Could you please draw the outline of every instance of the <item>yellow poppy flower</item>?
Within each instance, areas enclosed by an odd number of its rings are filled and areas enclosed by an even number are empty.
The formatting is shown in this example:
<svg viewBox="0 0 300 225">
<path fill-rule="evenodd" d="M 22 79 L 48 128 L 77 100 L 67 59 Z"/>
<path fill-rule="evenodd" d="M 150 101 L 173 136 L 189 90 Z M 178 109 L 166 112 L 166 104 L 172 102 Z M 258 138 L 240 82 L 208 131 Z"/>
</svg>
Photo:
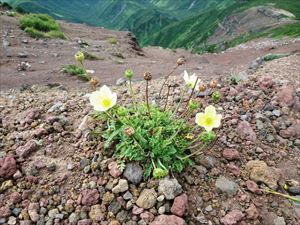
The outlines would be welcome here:
<svg viewBox="0 0 300 225">
<path fill-rule="evenodd" d="M 205 130 L 209 132 L 210 131 L 214 128 L 218 128 L 221 124 L 222 115 L 216 113 L 216 110 L 214 106 L 211 105 L 205 108 L 205 113 L 197 113 L 196 116 L 196 123 L 200 126 L 204 127 Z"/>
<path fill-rule="evenodd" d="M 116 104 L 117 100 L 117 94 L 112 92 L 106 85 L 105 85 L 101 87 L 99 91 L 92 92 L 89 96 L 89 99 L 91 104 L 94 108 L 94 110 L 103 112 L 106 111 L 111 108 Z"/>
</svg>

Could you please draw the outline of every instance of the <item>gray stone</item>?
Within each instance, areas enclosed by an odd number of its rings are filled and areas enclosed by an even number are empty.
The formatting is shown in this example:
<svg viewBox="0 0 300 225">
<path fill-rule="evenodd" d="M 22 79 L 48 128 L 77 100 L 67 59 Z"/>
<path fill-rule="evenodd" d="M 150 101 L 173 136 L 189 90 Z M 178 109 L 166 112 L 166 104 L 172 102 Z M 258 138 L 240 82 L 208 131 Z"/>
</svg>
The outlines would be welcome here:
<svg viewBox="0 0 300 225">
<path fill-rule="evenodd" d="M 285 219 L 282 217 L 276 217 L 278 218 L 274 219 L 274 225 L 286 225 Z"/>
<path fill-rule="evenodd" d="M 182 193 L 182 187 L 175 178 L 173 179 L 171 179 L 167 177 L 164 178 L 159 181 L 158 192 L 164 195 L 168 201 L 169 200 L 174 199 L 174 198 Z"/>
<path fill-rule="evenodd" d="M 121 207 L 120 203 L 114 201 L 114 202 L 111 203 L 108 207 L 108 211 L 113 213 L 115 215 L 121 210 L 122 206 Z"/>
<path fill-rule="evenodd" d="M 236 182 L 230 181 L 230 180 L 226 178 L 221 176 L 222 177 L 217 178 L 216 182 L 215 186 L 216 184 L 217 189 L 229 195 L 230 196 L 234 196 L 237 192 L 238 188 L 238 184 L 234 183 Z"/>
<path fill-rule="evenodd" d="M 69 223 L 72 225 L 76 225 L 80 218 L 78 213 L 71 213 L 68 219 L 69 219 Z"/>
<path fill-rule="evenodd" d="M 139 164 L 135 163 L 128 163 L 126 166 L 124 173 L 124 175 L 127 179 L 129 181 L 134 184 L 138 184 L 142 181 L 143 175 L 143 170 L 141 166 Z"/>
<path fill-rule="evenodd" d="M 126 83 L 127 79 L 123 77 L 121 78 L 120 78 L 116 81 L 116 85 L 119 86 L 121 86 Z"/>
</svg>

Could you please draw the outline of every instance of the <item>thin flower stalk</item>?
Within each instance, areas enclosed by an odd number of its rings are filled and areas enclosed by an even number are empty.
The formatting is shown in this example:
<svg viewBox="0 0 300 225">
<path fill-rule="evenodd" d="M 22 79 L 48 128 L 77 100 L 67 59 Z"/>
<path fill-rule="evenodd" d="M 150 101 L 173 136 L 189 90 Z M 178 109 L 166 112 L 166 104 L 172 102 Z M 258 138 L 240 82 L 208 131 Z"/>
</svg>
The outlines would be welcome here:
<svg viewBox="0 0 300 225">
<path fill-rule="evenodd" d="M 163 110 L 166 111 L 166 110 L 168 103 L 169 96 L 170 92 L 170 88 L 172 87 L 168 86 L 168 89 L 166 98 L 166 102 Z"/>
<path fill-rule="evenodd" d="M 172 115 L 173 118 L 176 114 L 179 108 L 183 101 L 185 93 L 186 93 L 187 89 L 188 88 L 183 88 L 183 90 L 182 90 L 180 95 L 180 99 Z"/>
<path fill-rule="evenodd" d="M 291 200 L 299 204 L 300 204 L 300 199 L 289 195 L 280 193 L 276 191 L 274 191 L 268 188 L 264 188 L 266 189 L 263 189 L 263 191 L 269 194 L 272 194 L 280 196 Z"/>
<path fill-rule="evenodd" d="M 191 99 L 194 93 L 195 89 L 197 85 L 197 83 L 199 79 L 199 78 L 198 76 L 194 85 L 191 93 L 187 101 L 186 107 L 186 111 L 182 114 L 184 115 L 188 109 L 188 106 L 189 102 Z"/>
<path fill-rule="evenodd" d="M 169 74 L 165 76 L 164 80 L 159 92 L 159 93 L 158 97 L 160 100 L 161 96 L 163 89 L 167 82 L 169 78 L 180 65 L 178 63 L 169 73 Z"/>
<path fill-rule="evenodd" d="M 148 113 L 150 119 L 151 117 L 150 111 L 149 98 L 149 89 L 148 80 L 146 80 L 146 102 Z"/>
<path fill-rule="evenodd" d="M 127 85 L 129 85 L 128 89 L 129 87 L 129 92 L 131 96 L 133 105 L 136 110 L 137 108 L 137 103 L 135 93 L 132 86 L 132 81 L 133 80 L 129 79 L 129 84 Z"/>
</svg>

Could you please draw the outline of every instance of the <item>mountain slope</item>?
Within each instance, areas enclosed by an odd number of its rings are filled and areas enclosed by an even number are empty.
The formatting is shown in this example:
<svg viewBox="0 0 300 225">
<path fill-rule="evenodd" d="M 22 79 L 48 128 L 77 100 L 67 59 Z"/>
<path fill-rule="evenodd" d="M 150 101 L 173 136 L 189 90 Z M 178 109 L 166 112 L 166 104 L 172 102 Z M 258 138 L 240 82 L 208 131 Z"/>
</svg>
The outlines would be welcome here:
<svg viewBox="0 0 300 225">
<path fill-rule="evenodd" d="M 134 33 L 142 46 L 149 45 L 155 45 L 170 48 L 183 48 L 190 49 L 197 52 L 210 51 L 218 51 L 257 37 L 270 35 L 276 37 L 285 35 L 300 36 L 300 1 L 290 0 L 202 0 L 122 0 L 114 1 L 94 0 L 4 0 L 15 6 L 19 6 L 31 12 L 37 12 L 46 13 L 56 18 L 79 23 L 85 23 L 96 26 L 102 26 L 109 29 L 128 30 Z"/>
<path fill-rule="evenodd" d="M 213 9 L 182 21 L 175 22 L 169 25 L 158 32 L 149 36 L 146 42 L 152 45 L 159 45 L 165 47 L 175 48 L 182 47 L 188 48 L 199 52 L 210 49 L 214 50 L 218 49 L 215 45 L 229 46 L 233 43 L 240 43 L 237 39 L 242 40 L 254 38 L 258 36 L 266 36 L 275 31 L 274 35 L 288 35 L 292 33 L 295 37 L 300 35 L 300 1 L 288 0 L 274 0 L 270 1 L 266 0 L 254 0 L 252 1 L 243 1 L 234 3 L 223 7 L 217 7 Z M 226 20 L 231 17 L 238 17 L 241 13 L 245 13 L 244 18 L 250 25 L 241 32 L 231 36 L 231 38 L 224 39 L 219 30 L 224 29 L 223 25 L 226 24 L 229 31 L 230 32 L 234 28 L 234 24 L 226 23 Z M 249 17 L 251 9 L 253 10 L 260 5 L 261 7 L 256 9 L 256 11 L 262 10 L 255 16 Z M 239 19 L 236 21 L 237 27 L 241 26 Z M 260 19 L 256 17 L 263 19 L 255 24 L 255 20 Z M 211 39 L 215 39 L 212 43 Z"/>
</svg>

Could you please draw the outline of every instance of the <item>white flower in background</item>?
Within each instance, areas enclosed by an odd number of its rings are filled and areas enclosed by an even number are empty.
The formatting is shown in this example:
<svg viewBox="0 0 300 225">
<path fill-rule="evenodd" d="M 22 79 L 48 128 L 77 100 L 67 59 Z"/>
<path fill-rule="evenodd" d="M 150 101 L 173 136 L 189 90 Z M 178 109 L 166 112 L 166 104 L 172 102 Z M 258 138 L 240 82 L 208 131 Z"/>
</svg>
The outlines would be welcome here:
<svg viewBox="0 0 300 225">
<path fill-rule="evenodd" d="M 183 77 L 186 84 L 189 88 L 193 89 L 195 86 L 195 90 L 198 90 L 199 88 L 199 87 L 201 80 L 199 79 L 198 78 L 195 74 L 195 73 L 191 75 L 189 75 L 187 71 L 184 71 L 184 75 Z"/>
<path fill-rule="evenodd" d="M 111 108 L 116 104 L 117 100 L 117 94 L 112 92 L 110 89 L 110 88 L 105 85 L 104 85 L 97 91 L 92 92 L 89 96 L 89 99 L 91 104 L 94 108 L 94 110 L 103 112 L 106 111 Z"/>
</svg>

